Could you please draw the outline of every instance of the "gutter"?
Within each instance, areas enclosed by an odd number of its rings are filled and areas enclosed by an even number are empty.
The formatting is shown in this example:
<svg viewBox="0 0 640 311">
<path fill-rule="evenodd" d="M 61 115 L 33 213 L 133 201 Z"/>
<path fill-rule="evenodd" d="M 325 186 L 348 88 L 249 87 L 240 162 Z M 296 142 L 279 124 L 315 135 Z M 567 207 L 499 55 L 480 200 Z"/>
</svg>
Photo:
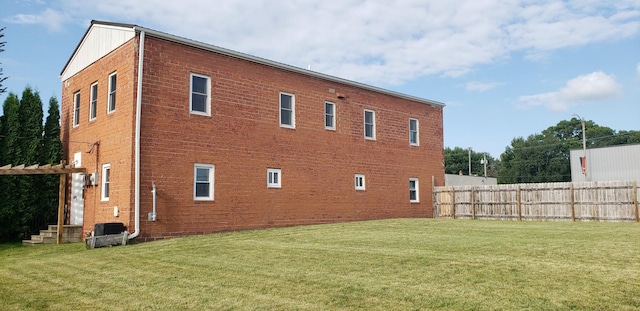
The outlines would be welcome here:
<svg viewBox="0 0 640 311">
<path fill-rule="evenodd" d="M 135 189 L 134 187 L 135 194 L 134 205 L 135 209 L 134 213 L 135 217 L 135 231 L 127 236 L 129 240 L 136 238 L 140 233 L 140 130 L 141 116 L 142 94 L 142 87 L 143 67 L 144 53 L 145 31 L 140 29 L 139 58 L 138 66 L 137 87 L 136 112 L 135 139 Z"/>
</svg>

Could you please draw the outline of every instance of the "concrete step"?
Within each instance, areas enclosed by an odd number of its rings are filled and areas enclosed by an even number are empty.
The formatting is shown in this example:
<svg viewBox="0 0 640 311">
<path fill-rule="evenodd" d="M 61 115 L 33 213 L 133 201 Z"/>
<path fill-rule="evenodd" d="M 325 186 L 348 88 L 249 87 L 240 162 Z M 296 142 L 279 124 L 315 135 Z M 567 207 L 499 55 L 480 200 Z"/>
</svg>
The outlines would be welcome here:
<svg viewBox="0 0 640 311">
<path fill-rule="evenodd" d="M 23 240 L 23 245 L 31 245 L 52 244 L 56 243 L 57 239 L 57 225 L 48 225 L 48 230 L 40 230 L 40 234 L 31 236 L 31 240 Z M 82 242 L 82 226 L 74 225 L 64 225 L 62 239 L 63 243 L 73 243 Z"/>
<path fill-rule="evenodd" d="M 31 246 L 42 245 L 45 244 L 41 241 L 29 240 L 22 240 L 22 244 L 24 245 Z"/>
</svg>

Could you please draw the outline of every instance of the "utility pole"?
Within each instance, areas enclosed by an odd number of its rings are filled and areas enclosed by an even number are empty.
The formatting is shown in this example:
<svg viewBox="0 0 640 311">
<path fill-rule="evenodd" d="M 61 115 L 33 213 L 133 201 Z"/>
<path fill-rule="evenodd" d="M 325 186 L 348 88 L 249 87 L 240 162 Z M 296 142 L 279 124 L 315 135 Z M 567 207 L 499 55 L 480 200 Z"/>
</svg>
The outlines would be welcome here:
<svg viewBox="0 0 640 311">
<path fill-rule="evenodd" d="M 486 179 L 487 175 L 487 166 L 486 151 L 483 155 L 483 159 L 482 163 L 484 166 L 484 176 Z"/>
<path fill-rule="evenodd" d="M 468 167 L 469 165 L 468 171 L 468 175 L 471 176 L 471 167 L 472 169 L 471 164 L 471 146 L 468 146 Z"/>
<path fill-rule="evenodd" d="M 587 169 L 586 158 L 586 135 L 585 122 L 584 118 L 583 118 L 576 114 L 573 114 L 581 121 L 582 129 L 582 135 L 583 151 L 583 155 L 581 163 L 581 168 L 583 172 L 584 177 L 584 181 L 588 180 L 587 176 L 587 172 L 586 167 Z"/>
</svg>

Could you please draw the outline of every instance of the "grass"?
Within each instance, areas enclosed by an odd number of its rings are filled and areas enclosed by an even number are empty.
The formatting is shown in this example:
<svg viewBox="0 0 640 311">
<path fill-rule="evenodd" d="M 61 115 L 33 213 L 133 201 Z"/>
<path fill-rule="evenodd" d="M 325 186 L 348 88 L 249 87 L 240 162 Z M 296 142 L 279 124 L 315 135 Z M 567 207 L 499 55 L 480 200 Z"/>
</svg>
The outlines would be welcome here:
<svg viewBox="0 0 640 311">
<path fill-rule="evenodd" d="M 418 310 L 429 309 L 462 310 L 640 310 L 640 224 L 630 223 L 517 222 L 423 219 L 395 219 L 387 220 L 248 231 L 199 236 L 108 248 L 86 250 L 83 244 L 72 244 L 31 247 L 0 245 L 0 310 L 353 310 Z"/>
</svg>

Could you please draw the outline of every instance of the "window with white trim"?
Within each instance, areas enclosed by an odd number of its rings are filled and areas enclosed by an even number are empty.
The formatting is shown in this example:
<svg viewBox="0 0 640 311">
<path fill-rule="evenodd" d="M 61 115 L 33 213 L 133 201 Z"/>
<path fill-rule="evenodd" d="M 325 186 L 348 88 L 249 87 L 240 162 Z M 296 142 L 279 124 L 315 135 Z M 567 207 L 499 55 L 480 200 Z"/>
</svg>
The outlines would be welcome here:
<svg viewBox="0 0 640 311">
<path fill-rule="evenodd" d="M 97 104 L 98 88 L 98 84 L 97 82 L 93 84 L 92 84 L 90 88 L 90 107 L 89 120 L 91 121 L 96 119 L 97 115 Z"/>
<path fill-rule="evenodd" d="M 417 178 L 410 178 L 409 181 L 409 194 L 410 202 L 414 203 L 418 203 L 419 201 L 419 183 Z"/>
<path fill-rule="evenodd" d="M 355 186 L 355 190 L 365 190 L 365 175 L 361 174 L 355 174 L 354 176 Z"/>
<path fill-rule="evenodd" d="M 279 98 L 280 104 L 279 103 L 280 119 L 280 126 L 288 128 L 295 128 L 295 95 L 291 94 L 280 92 Z"/>
<path fill-rule="evenodd" d="M 116 107 L 116 99 L 117 73 L 115 72 L 109 75 L 109 83 L 108 87 L 109 91 L 108 96 L 108 102 L 107 113 L 111 113 L 115 111 Z"/>
<path fill-rule="evenodd" d="M 101 201 L 109 201 L 110 195 L 110 164 L 108 163 L 102 165 L 102 172 L 101 193 Z"/>
<path fill-rule="evenodd" d="M 73 127 L 77 127 L 80 123 L 80 92 L 76 92 L 75 94 L 74 92 L 74 101 L 73 120 Z"/>
<path fill-rule="evenodd" d="M 325 102 L 325 129 L 334 130 L 335 130 L 335 104 L 331 102 Z"/>
<path fill-rule="evenodd" d="M 267 171 L 267 187 L 270 188 L 281 188 L 281 177 L 282 179 L 281 173 L 281 169 L 273 168 L 268 168 Z"/>
<path fill-rule="evenodd" d="M 209 164 L 205 164 L 196 163 L 194 166 L 194 200 L 201 200 L 205 201 L 214 199 L 214 165 Z"/>
<path fill-rule="evenodd" d="M 366 110 L 365 108 L 364 113 L 364 133 L 365 139 L 368 139 L 375 140 L 375 112 L 371 110 Z"/>
<path fill-rule="evenodd" d="M 409 121 L 409 139 L 410 145 L 414 146 L 418 146 L 419 144 L 419 124 L 417 119 L 410 118 Z"/>
<path fill-rule="evenodd" d="M 195 114 L 210 116 L 211 115 L 210 108 L 211 98 L 210 81 L 210 77 L 202 75 L 191 73 L 190 78 L 190 113 Z"/>
</svg>

